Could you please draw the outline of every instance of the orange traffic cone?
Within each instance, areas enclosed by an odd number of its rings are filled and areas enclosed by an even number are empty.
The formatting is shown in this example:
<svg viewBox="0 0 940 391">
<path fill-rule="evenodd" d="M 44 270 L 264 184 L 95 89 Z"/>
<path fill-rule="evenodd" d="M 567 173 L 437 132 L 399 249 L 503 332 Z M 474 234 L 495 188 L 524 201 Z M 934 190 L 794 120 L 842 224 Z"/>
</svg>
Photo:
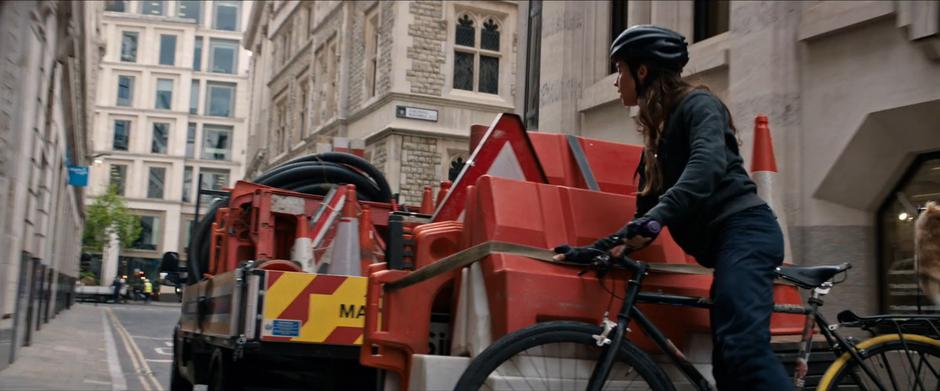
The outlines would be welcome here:
<svg viewBox="0 0 940 391">
<path fill-rule="evenodd" d="M 419 211 L 422 214 L 430 214 L 434 213 L 434 199 L 433 192 L 431 186 L 425 186 L 423 192 L 422 200 L 421 205 Z"/>
<path fill-rule="evenodd" d="M 751 169 L 751 176 L 757 186 L 758 195 L 773 209 L 776 215 L 784 236 L 785 261 L 791 262 L 790 244 L 786 220 L 786 214 L 780 199 L 774 196 L 774 189 L 777 172 L 773 143 L 768 123 L 768 116 L 758 114 L 755 118 L 754 139 Z"/>
<path fill-rule="evenodd" d="M 448 192 L 452 186 L 452 182 L 448 180 L 440 182 L 439 191 L 436 200 L 435 205 L 440 205 L 446 196 Z"/>
</svg>

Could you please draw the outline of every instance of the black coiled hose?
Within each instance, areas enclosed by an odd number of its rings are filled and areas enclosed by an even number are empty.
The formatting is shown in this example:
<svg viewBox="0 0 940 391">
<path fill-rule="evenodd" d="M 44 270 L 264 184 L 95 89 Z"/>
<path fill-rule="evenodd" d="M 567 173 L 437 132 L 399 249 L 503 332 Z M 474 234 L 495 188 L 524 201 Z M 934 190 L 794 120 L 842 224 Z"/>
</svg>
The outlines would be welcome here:
<svg viewBox="0 0 940 391">
<path fill-rule="evenodd" d="M 324 195 L 337 185 L 344 184 L 352 184 L 356 186 L 358 200 L 381 202 L 390 202 L 392 198 L 391 190 L 383 174 L 366 160 L 352 154 L 331 152 L 299 157 L 273 168 L 254 179 L 254 183 L 307 194 Z M 208 270 L 210 233 L 218 208 L 227 205 L 227 198 L 216 198 L 211 202 L 207 212 L 196 224 L 190 242 L 188 261 L 189 271 L 187 281 L 191 284 L 199 281 L 204 271 Z"/>
</svg>

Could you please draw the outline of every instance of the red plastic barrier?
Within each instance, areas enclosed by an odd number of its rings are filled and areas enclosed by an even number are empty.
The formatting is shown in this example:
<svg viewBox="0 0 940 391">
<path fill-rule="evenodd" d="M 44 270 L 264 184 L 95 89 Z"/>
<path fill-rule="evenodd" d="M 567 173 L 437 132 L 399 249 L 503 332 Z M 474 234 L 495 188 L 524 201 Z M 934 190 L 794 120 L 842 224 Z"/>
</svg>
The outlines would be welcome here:
<svg viewBox="0 0 940 391">
<path fill-rule="evenodd" d="M 412 354 L 427 354 L 429 347 L 429 335 L 432 309 L 440 294 L 444 293 L 460 274 L 459 270 L 437 276 L 421 283 L 393 291 L 383 291 L 382 284 L 399 279 L 411 272 L 400 270 L 386 270 L 386 263 L 380 263 L 370 268 L 366 300 L 366 323 L 360 361 L 363 365 L 395 371 L 402 377 L 402 384 L 408 384 Z M 415 253 L 415 268 L 421 268 L 458 251 L 464 224 L 454 221 L 445 221 L 438 223 L 425 224 L 414 228 Z M 454 297 L 443 297 L 443 303 L 453 306 Z"/>
<path fill-rule="evenodd" d="M 581 137 L 576 137 L 584 153 L 588 163 L 601 191 L 626 195 L 632 195 L 637 191 L 634 181 L 634 174 L 639 163 L 643 148 L 637 145 L 624 144 Z M 550 184 L 586 189 L 588 188 L 569 146 L 567 135 L 550 133 L 529 132 L 528 135 L 541 165 Z"/>
<path fill-rule="evenodd" d="M 468 232 L 468 246 L 491 240 L 503 241 L 547 248 L 560 243 L 585 245 L 617 229 L 633 215 L 634 203 L 628 196 L 483 176 L 480 180 L 469 200 L 465 222 Z M 498 338 L 505 334 L 539 321 L 554 319 L 577 319 L 597 323 L 605 311 L 616 312 L 620 304 L 616 297 L 609 308 L 610 290 L 621 296 L 624 291 L 624 274 L 616 273 L 605 279 L 606 289 L 590 274 L 578 276 L 580 268 L 553 264 L 516 256 L 497 254 L 482 261 L 491 313 L 493 337 Z M 645 312 L 678 346 L 683 346 L 691 332 L 709 332 L 708 310 L 659 306 L 644 306 Z M 644 290 L 677 294 L 708 297 L 712 276 L 653 273 L 644 281 Z M 667 235 L 663 235 L 648 249 L 633 256 L 648 262 L 687 263 L 688 259 Z M 771 327 L 775 334 L 800 332 L 802 325 L 802 316 L 790 315 L 774 316 Z M 799 304 L 799 297 L 794 287 L 777 286 L 777 296 L 781 303 Z M 642 347 L 653 346 L 639 334 L 633 334 Z"/>
</svg>

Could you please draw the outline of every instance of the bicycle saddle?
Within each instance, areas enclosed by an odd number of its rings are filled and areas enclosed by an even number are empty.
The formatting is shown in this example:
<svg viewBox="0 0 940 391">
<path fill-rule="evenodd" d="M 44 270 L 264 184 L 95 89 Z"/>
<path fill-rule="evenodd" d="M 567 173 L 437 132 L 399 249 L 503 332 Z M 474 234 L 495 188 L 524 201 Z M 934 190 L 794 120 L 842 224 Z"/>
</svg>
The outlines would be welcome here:
<svg viewBox="0 0 940 391">
<path fill-rule="evenodd" d="M 839 265 L 807 266 L 780 266 L 775 269 L 777 276 L 791 282 L 805 289 L 812 289 L 817 287 L 829 280 L 835 275 L 841 272 L 848 270 L 852 266 L 848 263 L 843 263 Z"/>
</svg>

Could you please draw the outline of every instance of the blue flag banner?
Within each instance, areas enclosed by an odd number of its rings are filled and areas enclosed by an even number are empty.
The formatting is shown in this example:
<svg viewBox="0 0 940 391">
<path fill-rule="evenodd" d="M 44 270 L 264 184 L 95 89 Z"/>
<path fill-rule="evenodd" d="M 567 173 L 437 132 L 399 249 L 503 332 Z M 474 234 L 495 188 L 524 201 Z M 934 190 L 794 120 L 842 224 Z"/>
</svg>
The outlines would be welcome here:
<svg viewBox="0 0 940 391">
<path fill-rule="evenodd" d="M 69 185 L 77 187 L 87 187 L 88 183 L 89 166 L 68 166 L 69 180 Z"/>
</svg>

